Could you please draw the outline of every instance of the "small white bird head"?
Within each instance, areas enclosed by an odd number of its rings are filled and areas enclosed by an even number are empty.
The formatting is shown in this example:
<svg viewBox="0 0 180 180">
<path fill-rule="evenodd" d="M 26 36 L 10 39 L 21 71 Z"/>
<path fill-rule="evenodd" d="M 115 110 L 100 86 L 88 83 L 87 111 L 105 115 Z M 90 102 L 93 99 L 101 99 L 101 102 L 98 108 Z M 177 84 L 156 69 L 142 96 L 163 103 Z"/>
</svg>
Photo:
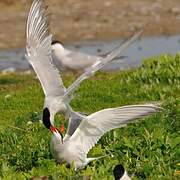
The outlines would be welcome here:
<svg viewBox="0 0 180 180">
<path fill-rule="evenodd" d="M 63 43 L 59 42 L 61 41 L 54 40 L 54 42 L 53 40 L 51 44 L 52 52 L 52 53 L 56 55 L 58 57 L 59 56 L 63 56 L 64 54 L 65 48 L 64 50 Z"/>
<path fill-rule="evenodd" d="M 49 119 L 50 119 L 51 124 L 54 125 L 54 117 L 58 112 L 60 113 L 64 113 L 62 114 L 66 113 L 66 105 L 63 101 L 62 102 L 60 98 L 55 97 L 51 98 L 53 97 L 46 97 L 44 102 L 43 116 L 44 118 L 44 115 L 47 115 L 47 113 L 44 113 L 45 112 L 48 110 L 50 115 Z"/>
<path fill-rule="evenodd" d="M 58 129 L 51 124 L 50 117 L 50 112 L 48 108 L 44 108 L 43 113 L 43 123 L 45 127 L 51 131 L 56 138 L 60 140 L 61 143 L 63 143 L 63 136 L 61 132 L 58 130 L 60 129 Z"/>
</svg>

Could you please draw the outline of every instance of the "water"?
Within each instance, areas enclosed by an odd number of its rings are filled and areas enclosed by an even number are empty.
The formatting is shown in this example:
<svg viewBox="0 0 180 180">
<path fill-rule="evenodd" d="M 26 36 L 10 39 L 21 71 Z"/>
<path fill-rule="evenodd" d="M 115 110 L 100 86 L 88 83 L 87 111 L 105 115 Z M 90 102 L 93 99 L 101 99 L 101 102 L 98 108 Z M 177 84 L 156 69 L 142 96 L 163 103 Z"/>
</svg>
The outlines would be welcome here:
<svg viewBox="0 0 180 180">
<path fill-rule="evenodd" d="M 175 55 L 179 50 L 180 52 L 180 35 L 176 35 L 178 36 L 174 36 L 166 37 L 165 36 L 157 37 L 143 38 L 138 40 L 129 47 L 122 55 L 128 56 L 122 61 L 115 61 L 110 64 L 109 64 L 103 69 L 108 70 L 120 70 L 139 66 L 144 58 L 145 58 L 162 54 L 167 53 L 165 54 L 170 54 Z M 24 56 L 25 50 L 23 49 L 12 49 L 10 50 L 0 51 L 0 71 L 5 70 L 26 70 L 30 69 L 30 66 Z M 78 42 L 70 45 L 66 45 L 67 48 L 88 53 L 91 54 L 95 54 L 99 55 L 108 52 L 115 47 L 116 47 L 123 41 L 121 40 L 114 40 L 110 41 L 100 41 Z"/>
</svg>

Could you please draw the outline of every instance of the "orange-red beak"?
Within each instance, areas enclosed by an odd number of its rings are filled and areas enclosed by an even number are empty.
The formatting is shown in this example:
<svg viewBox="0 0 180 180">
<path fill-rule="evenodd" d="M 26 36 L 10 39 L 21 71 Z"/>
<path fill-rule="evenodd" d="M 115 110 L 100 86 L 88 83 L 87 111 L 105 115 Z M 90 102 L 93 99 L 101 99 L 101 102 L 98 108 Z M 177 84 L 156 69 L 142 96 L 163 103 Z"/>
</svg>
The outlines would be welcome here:
<svg viewBox="0 0 180 180">
<path fill-rule="evenodd" d="M 51 124 L 50 129 L 52 133 L 57 131 L 57 129 L 53 126 Z"/>
<path fill-rule="evenodd" d="M 62 134 L 64 134 L 65 130 L 64 123 L 62 123 L 59 129 Z"/>
</svg>

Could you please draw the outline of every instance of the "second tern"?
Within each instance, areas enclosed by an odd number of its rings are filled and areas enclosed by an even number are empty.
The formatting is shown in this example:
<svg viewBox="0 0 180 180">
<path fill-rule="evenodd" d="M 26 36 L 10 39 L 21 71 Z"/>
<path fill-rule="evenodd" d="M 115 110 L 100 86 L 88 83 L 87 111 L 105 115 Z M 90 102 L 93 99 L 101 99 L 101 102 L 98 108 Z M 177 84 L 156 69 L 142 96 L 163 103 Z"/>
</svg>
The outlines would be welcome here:
<svg viewBox="0 0 180 180">
<path fill-rule="evenodd" d="M 67 72 L 67 70 L 75 72 L 81 71 L 85 71 L 86 69 L 87 68 L 100 61 L 103 61 L 103 59 L 108 53 L 101 55 L 92 55 L 85 53 L 81 52 L 73 51 L 64 47 L 62 43 L 59 41 L 52 41 L 52 46 L 51 44 L 52 50 L 52 56 L 54 61 L 53 62 L 57 65 L 58 69 L 65 71 L 66 70 Z M 120 60 L 125 59 L 125 56 L 122 56 L 114 58 Z"/>
<path fill-rule="evenodd" d="M 91 161 L 101 158 L 102 157 L 94 158 L 87 158 L 88 153 L 95 145 L 102 136 L 109 131 L 118 128 L 126 126 L 127 124 L 135 121 L 140 118 L 145 117 L 154 113 L 162 109 L 158 105 L 154 104 L 144 104 L 142 105 L 132 105 L 114 108 L 105 109 L 94 113 L 90 115 L 85 117 L 85 118 L 70 137 L 65 136 L 65 138 L 63 138 L 62 134 L 54 127 L 48 119 L 43 121 L 44 125 L 52 132 L 52 137 L 50 145 L 51 151 L 56 161 L 60 163 L 64 161 L 70 164 L 74 161 L 75 169 L 80 169 L 87 165 Z"/>
</svg>

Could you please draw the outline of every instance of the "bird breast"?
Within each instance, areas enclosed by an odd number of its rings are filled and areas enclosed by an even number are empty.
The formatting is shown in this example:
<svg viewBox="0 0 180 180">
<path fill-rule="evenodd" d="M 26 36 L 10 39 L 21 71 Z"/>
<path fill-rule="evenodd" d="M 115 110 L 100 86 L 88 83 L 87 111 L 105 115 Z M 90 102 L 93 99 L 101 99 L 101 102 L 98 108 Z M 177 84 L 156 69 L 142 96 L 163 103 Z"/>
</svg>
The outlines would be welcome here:
<svg viewBox="0 0 180 180">
<path fill-rule="evenodd" d="M 61 140 L 58 139 L 54 136 L 53 135 L 51 141 L 50 146 L 51 152 L 53 156 L 59 164 L 60 163 L 65 162 L 69 164 L 72 164 L 70 163 L 74 162 L 75 167 L 78 168 L 82 167 L 86 160 L 86 157 L 85 157 L 81 154 L 77 152 L 77 149 L 73 149 L 69 141 L 64 141 L 66 142 L 61 143 Z"/>
<path fill-rule="evenodd" d="M 56 161 L 60 163 L 64 161 L 63 155 L 64 147 L 64 143 L 63 145 L 60 139 L 57 139 L 57 137 L 53 135 L 50 143 L 50 150 L 53 156 L 56 160 Z"/>
</svg>

